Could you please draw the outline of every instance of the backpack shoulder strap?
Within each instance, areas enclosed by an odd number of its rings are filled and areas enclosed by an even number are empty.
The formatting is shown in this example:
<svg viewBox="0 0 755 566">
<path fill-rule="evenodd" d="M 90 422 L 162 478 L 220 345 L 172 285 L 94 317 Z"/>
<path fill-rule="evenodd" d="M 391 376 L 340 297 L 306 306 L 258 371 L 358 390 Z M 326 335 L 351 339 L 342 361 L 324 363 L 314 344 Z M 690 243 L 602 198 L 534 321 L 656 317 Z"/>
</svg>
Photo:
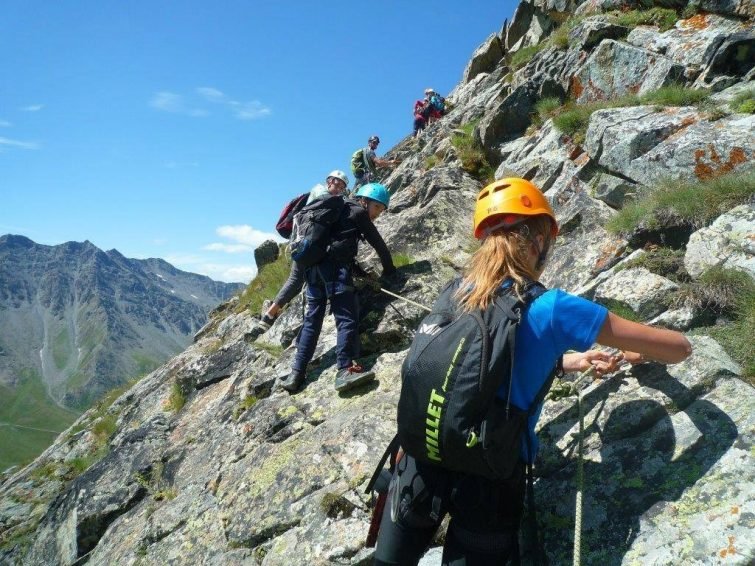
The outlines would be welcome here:
<svg viewBox="0 0 755 566">
<path fill-rule="evenodd" d="M 384 466 L 387 459 L 391 456 L 391 472 L 395 465 L 395 461 L 399 448 L 399 436 L 396 434 L 389 443 L 380 459 L 378 464 L 373 474 L 366 487 L 365 492 L 367 495 L 371 492 Z"/>
</svg>

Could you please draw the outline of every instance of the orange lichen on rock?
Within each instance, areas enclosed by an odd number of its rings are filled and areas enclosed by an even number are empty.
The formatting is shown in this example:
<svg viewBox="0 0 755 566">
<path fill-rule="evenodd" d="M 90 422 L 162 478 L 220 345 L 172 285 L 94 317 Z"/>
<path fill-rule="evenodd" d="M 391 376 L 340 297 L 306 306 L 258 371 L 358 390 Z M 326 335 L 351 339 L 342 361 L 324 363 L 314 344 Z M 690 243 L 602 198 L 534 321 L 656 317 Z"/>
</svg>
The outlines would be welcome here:
<svg viewBox="0 0 755 566">
<path fill-rule="evenodd" d="M 708 15 L 703 13 L 698 13 L 690 18 L 683 20 L 679 21 L 679 26 L 683 28 L 689 28 L 697 30 L 701 30 L 705 29 L 709 27 L 709 22 Z"/>
<path fill-rule="evenodd" d="M 573 97 L 576 99 L 580 98 L 584 90 L 584 88 L 579 78 L 575 74 L 571 79 L 570 89 Z"/>
<path fill-rule="evenodd" d="M 748 158 L 744 150 L 739 147 L 735 147 L 730 150 L 728 159 L 724 163 L 711 143 L 708 146 L 710 154 L 709 163 L 704 162 L 707 153 L 706 150 L 700 149 L 696 150 L 694 155 L 695 163 L 694 173 L 700 179 L 708 179 L 732 172 L 736 166 L 747 162 Z"/>
<path fill-rule="evenodd" d="M 719 554 L 721 558 L 725 558 L 729 555 L 736 555 L 736 549 L 734 546 L 735 536 L 728 536 L 728 546 L 720 551 Z"/>
</svg>

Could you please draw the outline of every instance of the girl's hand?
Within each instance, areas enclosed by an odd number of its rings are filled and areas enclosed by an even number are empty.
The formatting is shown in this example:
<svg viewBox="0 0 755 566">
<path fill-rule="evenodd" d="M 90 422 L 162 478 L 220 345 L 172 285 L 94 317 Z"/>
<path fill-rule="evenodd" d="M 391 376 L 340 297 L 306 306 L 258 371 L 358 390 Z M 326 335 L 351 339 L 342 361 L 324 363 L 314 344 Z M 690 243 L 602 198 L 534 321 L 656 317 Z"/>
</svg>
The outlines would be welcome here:
<svg viewBox="0 0 755 566">
<path fill-rule="evenodd" d="M 571 353 L 563 355 L 563 366 L 565 372 L 581 372 L 592 369 L 596 376 L 601 377 L 604 375 L 617 371 L 619 364 L 623 359 L 621 355 L 617 355 L 603 350 L 591 350 L 581 353 Z"/>
</svg>

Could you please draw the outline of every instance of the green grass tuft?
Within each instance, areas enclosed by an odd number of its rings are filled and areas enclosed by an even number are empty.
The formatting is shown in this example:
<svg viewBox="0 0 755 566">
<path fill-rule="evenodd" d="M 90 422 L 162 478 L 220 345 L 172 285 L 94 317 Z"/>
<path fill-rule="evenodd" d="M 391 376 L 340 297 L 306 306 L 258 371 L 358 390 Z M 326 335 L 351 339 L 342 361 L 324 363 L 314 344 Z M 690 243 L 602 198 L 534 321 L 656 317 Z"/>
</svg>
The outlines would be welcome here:
<svg viewBox="0 0 755 566">
<path fill-rule="evenodd" d="M 643 267 L 647 269 L 652 273 L 666 277 L 678 283 L 682 283 L 690 281 L 689 275 L 686 271 L 683 261 L 684 257 L 684 250 L 679 250 L 663 247 L 658 247 L 650 250 L 637 258 L 629 261 L 622 265 L 621 269 L 626 269 L 638 267 Z"/>
<path fill-rule="evenodd" d="M 651 229 L 660 228 L 670 217 L 697 228 L 707 225 L 721 214 L 738 205 L 749 201 L 755 193 L 755 168 L 739 172 L 735 172 L 704 180 L 690 180 L 668 179 L 659 183 L 658 186 L 638 196 L 637 200 L 628 204 L 607 222 L 606 228 L 613 233 L 629 233 L 642 224 Z"/>
<path fill-rule="evenodd" d="M 164 406 L 170 411 L 177 413 L 183 408 L 186 402 L 187 394 L 184 387 L 177 381 L 174 381 L 171 387 L 171 391 L 168 399 Z"/>
<path fill-rule="evenodd" d="M 258 398 L 253 395 L 246 395 L 239 405 L 234 408 L 233 415 L 234 420 L 238 420 L 239 417 L 246 411 L 257 403 Z"/>
<path fill-rule="evenodd" d="M 706 89 L 695 89 L 676 84 L 672 84 L 647 93 L 639 97 L 642 104 L 657 104 L 667 106 L 687 106 L 698 105 L 706 101 L 710 96 L 710 92 Z"/>
<path fill-rule="evenodd" d="M 548 45 L 545 41 L 540 43 L 526 47 L 520 49 L 513 54 L 509 62 L 509 66 L 514 70 L 517 70 L 523 67 L 529 63 L 535 55 L 544 49 Z"/>
<path fill-rule="evenodd" d="M 661 32 L 671 29 L 679 18 L 678 14 L 673 9 L 654 7 L 650 9 L 636 10 L 632 10 L 624 12 L 613 12 L 608 14 L 611 20 L 616 24 L 632 28 L 642 25 L 653 25 L 658 27 Z"/>
<path fill-rule="evenodd" d="M 278 259 L 274 262 L 263 267 L 242 293 L 238 304 L 236 308 L 236 312 L 241 312 L 247 309 L 253 313 L 260 313 L 264 300 L 272 300 L 283 285 L 289 275 L 291 267 L 291 261 L 287 254 L 281 253 Z"/>
<path fill-rule="evenodd" d="M 494 170 L 489 164 L 482 148 L 478 142 L 474 139 L 473 132 L 477 122 L 472 122 L 461 127 L 460 132 L 454 133 L 451 139 L 452 145 L 456 148 L 458 156 L 462 164 L 462 169 L 471 175 L 484 183 L 492 182 L 494 175 Z"/>
<path fill-rule="evenodd" d="M 272 344 L 265 342 L 260 341 L 253 343 L 255 347 L 264 351 L 276 358 L 280 357 L 284 350 L 283 346 Z"/>
<path fill-rule="evenodd" d="M 750 276 L 740 271 L 716 267 L 705 272 L 699 280 L 681 290 L 677 295 L 677 300 L 690 301 L 721 314 L 730 317 L 731 321 L 711 327 L 696 329 L 696 334 L 706 334 L 716 339 L 736 362 L 740 364 L 743 370 L 743 378 L 751 385 L 755 386 L 755 350 L 752 346 L 755 333 L 755 283 Z"/>
<path fill-rule="evenodd" d="M 731 103 L 732 108 L 736 113 L 755 114 L 755 89 L 750 89 L 741 93 L 735 97 Z"/>
</svg>

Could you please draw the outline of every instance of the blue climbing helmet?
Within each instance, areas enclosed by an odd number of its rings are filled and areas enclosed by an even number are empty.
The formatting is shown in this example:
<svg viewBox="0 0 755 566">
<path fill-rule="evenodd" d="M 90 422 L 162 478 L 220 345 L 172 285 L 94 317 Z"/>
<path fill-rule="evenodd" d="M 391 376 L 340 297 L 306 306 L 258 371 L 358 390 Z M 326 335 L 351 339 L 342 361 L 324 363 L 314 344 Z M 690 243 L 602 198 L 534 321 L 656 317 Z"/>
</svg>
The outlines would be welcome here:
<svg viewBox="0 0 755 566">
<path fill-rule="evenodd" d="M 388 209 L 390 199 L 390 195 L 386 187 L 378 183 L 369 183 L 360 187 L 355 194 L 356 197 L 368 198 L 380 202 Z"/>
</svg>

